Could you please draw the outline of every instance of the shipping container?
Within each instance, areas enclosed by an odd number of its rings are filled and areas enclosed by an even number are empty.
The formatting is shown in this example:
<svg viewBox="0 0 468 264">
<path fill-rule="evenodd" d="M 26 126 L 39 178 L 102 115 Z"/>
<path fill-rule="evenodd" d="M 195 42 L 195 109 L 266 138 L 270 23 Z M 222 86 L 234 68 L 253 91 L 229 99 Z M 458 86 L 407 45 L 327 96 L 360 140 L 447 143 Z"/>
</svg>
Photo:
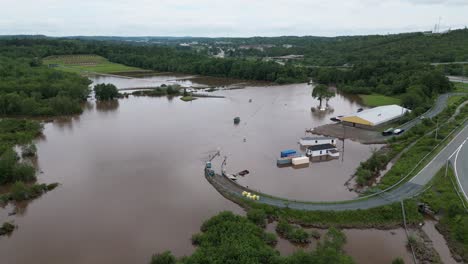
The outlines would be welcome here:
<svg viewBox="0 0 468 264">
<path fill-rule="evenodd" d="M 289 150 L 280 151 L 282 152 L 280 154 L 281 158 L 282 158 L 294 155 L 295 153 L 296 155 L 296 151 L 291 149 Z"/>
<path fill-rule="evenodd" d="M 292 164 L 292 159 L 290 158 L 285 157 L 287 158 L 281 158 L 277 159 L 277 165 L 288 165 Z"/>
<path fill-rule="evenodd" d="M 309 161 L 309 157 L 308 157 L 302 156 L 304 157 L 300 157 L 294 158 L 292 159 L 292 163 L 293 165 L 297 165 L 308 164 L 310 160 Z"/>
</svg>

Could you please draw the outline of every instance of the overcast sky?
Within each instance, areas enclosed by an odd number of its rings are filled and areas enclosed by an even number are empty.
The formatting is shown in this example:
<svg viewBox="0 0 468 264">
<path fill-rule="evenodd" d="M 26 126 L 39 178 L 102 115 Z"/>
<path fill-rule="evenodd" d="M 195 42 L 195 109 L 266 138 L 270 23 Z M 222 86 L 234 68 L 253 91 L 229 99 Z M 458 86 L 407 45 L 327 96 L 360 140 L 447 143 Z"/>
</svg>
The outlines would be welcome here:
<svg viewBox="0 0 468 264">
<path fill-rule="evenodd" d="M 53 36 L 86 35 L 153 36 L 206 36 L 211 37 L 220 36 L 233 37 L 295 35 L 311 35 L 326 36 L 406 32 L 432 30 L 441 16 L 441 29 L 460 28 L 468 25 L 468 0 L 286 0 L 132 0 L 0 0 L 0 35 L 15 34 L 43 34 Z"/>
</svg>

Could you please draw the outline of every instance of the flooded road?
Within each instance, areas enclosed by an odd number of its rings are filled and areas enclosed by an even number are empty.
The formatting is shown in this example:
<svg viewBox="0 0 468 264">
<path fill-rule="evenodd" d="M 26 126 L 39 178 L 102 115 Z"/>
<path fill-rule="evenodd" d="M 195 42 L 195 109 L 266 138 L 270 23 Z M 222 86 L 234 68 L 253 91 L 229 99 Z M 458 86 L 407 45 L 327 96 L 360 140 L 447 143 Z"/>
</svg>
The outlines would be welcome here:
<svg viewBox="0 0 468 264">
<path fill-rule="evenodd" d="M 1 220 L 14 220 L 19 227 L 10 238 L 0 238 L 0 254 L 4 263 L 146 263 L 153 253 L 168 250 L 179 256 L 192 253 L 190 236 L 198 231 L 202 222 L 222 210 L 230 210 L 239 213 L 243 212 L 238 206 L 223 198 L 203 177 L 203 166 L 209 155 L 220 149 L 222 154 L 228 156 L 227 169 L 232 172 L 248 169 L 251 173 L 239 182 L 268 193 L 295 199 L 320 200 L 337 200 L 355 197 L 343 184 L 362 160 L 370 156 L 372 147 L 346 140 L 344 159 L 312 164 L 305 169 L 276 168 L 276 159 L 283 148 L 298 148 L 297 140 L 304 135 L 304 129 L 330 122 L 329 117 L 353 112 L 362 105 L 341 95 L 330 100 L 330 105 L 335 108 L 333 113 L 317 115 L 309 109 L 319 103 L 310 96 L 311 88 L 304 83 L 284 86 L 250 87 L 240 90 L 219 91 L 214 94 L 225 95 L 225 99 L 203 98 L 188 103 L 176 98 L 133 97 L 106 104 L 86 103 L 83 114 L 74 118 L 45 124 L 44 139 L 37 139 L 39 169 L 44 172 L 38 175 L 40 182 L 60 182 L 60 187 L 27 205 L 18 216 L 7 216 L 2 211 Z M 121 82 L 124 78 L 106 77 L 105 82 Z M 235 127 L 232 119 L 236 116 L 241 117 L 241 123 Z M 172 80 L 173 76 L 156 76 Z M 142 86 L 134 79 L 132 85 Z"/>
</svg>

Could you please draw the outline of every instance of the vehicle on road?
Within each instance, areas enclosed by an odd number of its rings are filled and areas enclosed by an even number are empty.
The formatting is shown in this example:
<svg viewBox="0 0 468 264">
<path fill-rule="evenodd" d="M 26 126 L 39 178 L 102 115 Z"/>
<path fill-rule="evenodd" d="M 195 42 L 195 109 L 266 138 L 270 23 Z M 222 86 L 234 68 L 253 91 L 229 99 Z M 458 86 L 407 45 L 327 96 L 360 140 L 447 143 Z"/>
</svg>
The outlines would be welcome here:
<svg viewBox="0 0 468 264">
<path fill-rule="evenodd" d="M 403 129 L 395 129 L 393 132 L 394 135 L 398 135 L 403 133 L 405 130 Z"/>
<path fill-rule="evenodd" d="M 389 128 L 384 131 L 382 133 L 383 136 L 389 136 L 393 134 L 393 132 L 394 128 Z"/>
</svg>

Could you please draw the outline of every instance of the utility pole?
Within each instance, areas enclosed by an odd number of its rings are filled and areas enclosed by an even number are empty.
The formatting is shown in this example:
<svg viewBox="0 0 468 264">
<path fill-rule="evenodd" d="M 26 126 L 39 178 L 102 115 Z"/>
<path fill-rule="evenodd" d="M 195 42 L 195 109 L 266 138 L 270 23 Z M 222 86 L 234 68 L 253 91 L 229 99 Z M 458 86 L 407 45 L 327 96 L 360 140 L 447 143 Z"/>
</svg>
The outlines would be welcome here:
<svg viewBox="0 0 468 264">
<path fill-rule="evenodd" d="M 345 126 L 342 122 L 343 130 L 343 142 L 342 153 L 341 158 L 342 156 L 342 163 L 344 160 L 344 155 L 345 143 L 346 131 Z"/>
</svg>

